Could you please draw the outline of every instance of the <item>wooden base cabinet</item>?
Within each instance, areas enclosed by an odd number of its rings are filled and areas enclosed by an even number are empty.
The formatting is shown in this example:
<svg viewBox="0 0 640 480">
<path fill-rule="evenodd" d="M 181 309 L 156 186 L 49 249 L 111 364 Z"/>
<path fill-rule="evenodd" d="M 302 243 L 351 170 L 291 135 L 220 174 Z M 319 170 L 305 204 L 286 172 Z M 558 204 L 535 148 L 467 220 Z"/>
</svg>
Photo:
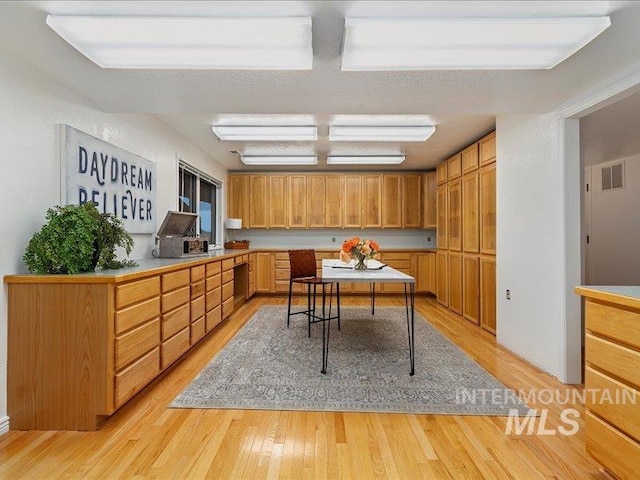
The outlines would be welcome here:
<svg viewBox="0 0 640 480">
<path fill-rule="evenodd" d="M 480 266 L 479 257 L 476 255 L 463 255 L 463 309 L 462 313 L 464 318 L 476 324 L 480 325 L 480 280 L 479 282 Z"/>
<path fill-rule="evenodd" d="M 461 315 L 462 315 L 463 302 L 462 279 L 463 272 L 462 265 L 462 254 L 450 251 L 448 254 L 449 282 L 449 309 Z"/>
<path fill-rule="evenodd" d="M 418 253 L 414 255 L 415 260 L 414 275 L 416 279 L 416 293 L 436 293 L 436 254 L 429 252 L 427 253 Z"/>
<path fill-rule="evenodd" d="M 436 254 L 436 295 L 438 303 L 446 307 L 449 307 L 449 277 L 448 258 L 448 254 L 446 250 L 438 250 Z"/>
<path fill-rule="evenodd" d="M 480 316 L 481 326 L 495 335 L 497 326 L 496 323 L 496 304 L 497 300 L 496 279 L 496 258 L 492 256 L 479 256 L 480 264 L 480 272 L 479 276 L 480 286 Z"/>
</svg>

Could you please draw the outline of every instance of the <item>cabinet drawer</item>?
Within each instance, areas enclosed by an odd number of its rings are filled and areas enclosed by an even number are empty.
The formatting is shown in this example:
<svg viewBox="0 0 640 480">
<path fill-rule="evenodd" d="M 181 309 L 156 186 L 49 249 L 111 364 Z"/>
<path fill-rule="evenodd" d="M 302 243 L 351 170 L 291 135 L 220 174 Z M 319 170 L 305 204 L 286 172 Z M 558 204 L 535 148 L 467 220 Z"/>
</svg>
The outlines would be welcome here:
<svg viewBox="0 0 640 480">
<path fill-rule="evenodd" d="M 234 258 L 230 258 L 222 260 L 222 271 L 224 272 L 230 270 L 232 270 L 235 264 Z"/>
<path fill-rule="evenodd" d="M 287 252 L 276 252 L 275 254 L 275 258 L 276 262 L 279 261 L 289 261 L 289 253 Z"/>
<path fill-rule="evenodd" d="M 114 394 L 115 408 L 119 407 L 159 374 L 160 370 L 160 348 L 157 347 L 121 372 L 115 375 L 114 387 Z"/>
<path fill-rule="evenodd" d="M 234 277 L 234 272 L 233 270 L 229 270 L 222 273 L 221 281 L 223 285 L 224 284 L 233 281 Z"/>
<path fill-rule="evenodd" d="M 386 263 L 393 268 L 397 270 L 403 271 L 405 273 L 410 274 L 411 264 L 410 260 L 386 260 L 382 263 Z"/>
<path fill-rule="evenodd" d="M 161 355 L 162 370 L 166 368 L 188 350 L 190 345 L 190 329 L 187 327 L 162 344 Z"/>
<path fill-rule="evenodd" d="M 146 279 L 119 285 L 116 288 L 116 309 L 118 310 L 130 305 L 159 295 L 160 291 L 160 278 L 157 276 Z"/>
<path fill-rule="evenodd" d="M 208 277 L 217 274 L 221 273 L 222 268 L 221 267 L 221 261 L 214 261 L 216 262 L 211 262 L 206 265 L 206 276 Z"/>
<path fill-rule="evenodd" d="M 637 478 L 638 471 L 640 471 L 640 445 L 605 422 L 587 411 L 585 413 L 586 451 L 599 461 L 606 469 L 622 479 L 632 479 Z"/>
<path fill-rule="evenodd" d="M 167 314 L 163 315 L 162 322 L 162 339 L 163 341 L 169 338 L 182 329 L 189 325 L 190 321 L 190 308 L 189 304 L 187 304 Z"/>
<path fill-rule="evenodd" d="M 205 290 L 205 284 L 204 280 L 200 281 L 201 282 L 191 284 L 191 298 L 192 300 L 203 295 Z"/>
<path fill-rule="evenodd" d="M 612 307 L 607 305 L 588 300 L 586 301 L 586 329 L 599 336 L 607 337 L 617 342 L 626 344 L 634 348 L 640 349 L 640 312 L 632 310 L 626 310 L 621 306 Z"/>
<path fill-rule="evenodd" d="M 640 387 L 640 353 L 636 351 L 600 338 L 588 333 L 586 335 L 586 363 L 594 368 L 623 381 L 637 388 Z"/>
<path fill-rule="evenodd" d="M 276 269 L 275 272 L 275 279 L 278 280 L 289 280 L 290 274 L 290 272 L 287 268 L 286 270 L 282 269 Z"/>
<path fill-rule="evenodd" d="M 222 300 L 223 302 L 230 298 L 233 298 L 234 292 L 234 284 L 233 282 L 229 282 L 222 285 Z"/>
<path fill-rule="evenodd" d="M 116 312 L 115 317 L 115 333 L 118 335 L 125 331 L 135 327 L 151 319 L 160 315 L 160 297 L 155 297 L 140 303 L 136 304 L 120 311 Z"/>
<path fill-rule="evenodd" d="M 254 271 L 255 267 L 255 257 L 251 256 L 253 257 L 250 257 L 249 266 L 248 264 L 248 269 L 250 272 Z"/>
<path fill-rule="evenodd" d="M 162 292 L 168 292 L 185 286 L 190 283 L 190 269 L 184 269 L 182 270 L 162 275 Z"/>
<path fill-rule="evenodd" d="M 221 274 L 216 274 L 206 279 L 206 291 L 208 292 L 221 286 L 222 282 L 221 281 Z"/>
<path fill-rule="evenodd" d="M 170 311 L 184 304 L 187 304 L 190 300 L 190 290 L 189 285 L 178 290 L 162 295 L 162 312 L 165 313 Z"/>
<path fill-rule="evenodd" d="M 381 255 L 383 262 L 398 261 L 405 261 L 410 262 L 411 258 L 411 252 L 383 252 Z"/>
<path fill-rule="evenodd" d="M 219 324 L 221 323 L 222 319 L 222 307 L 223 306 L 219 305 L 213 309 L 206 314 L 206 332 L 209 332 Z"/>
<path fill-rule="evenodd" d="M 205 311 L 205 297 L 201 296 L 191 302 L 191 313 L 190 315 L 192 323 L 204 315 Z"/>
<path fill-rule="evenodd" d="M 116 338 L 115 345 L 115 369 L 120 370 L 153 348 L 159 346 L 160 342 L 160 319 L 157 318 L 149 322 Z"/>
<path fill-rule="evenodd" d="M 200 266 L 192 267 L 191 270 L 191 282 L 193 283 L 204 279 L 205 275 L 205 265 L 198 265 Z"/>
<path fill-rule="evenodd" d="M 250 271 L 249 274 L 249 279 L 248 283 L 251 284 L 255 284 L 255 273 L 254 271 Z"/>
<path fill-rule="evenodd" d="M 204 316 L 192 323 L 190 327 L 190 340 L 192 346 L 205 336 L 205 318 Z"/>
<path fill-rule="evenodd" d="M 640 392 L 616 380 L 589 367 L 585 368 L 585 384 L 588 392 L 595 392 L 595 395 L 586 395 L 586 406 L 590 410 L 637 441 L 640 441 L 640 410 L 638 406 L 640 402 Z"/>
<path fill-rule="evenodd" d="M 234 264 L 237 265 L 245 263 L 249 262 L 248 261 L 248 255 L 244 254 L 246 255 L 239 255 L 235 257 L 234 258 Z"/>
<path fill-rule="evenodd" d="M 275 265 L 276 270 L 284 270 L 289 271 L 290 269 L 290 263 L 288 259 L 286 260 L 276 260 Z"/>
<path fill-rule="evenodd" d="M 234 298 L 232 297 L 223 302 L 222 307 L 222 315 L 223 319 L 228 317 L 233 313 L 234 307 Z"/>
<path fill-rule="evenodd" d="M 221 288 L 219 287 L 211 291 L 206 294 L 206 311 L 209 311 L 221 304 Z"/>
</svg>

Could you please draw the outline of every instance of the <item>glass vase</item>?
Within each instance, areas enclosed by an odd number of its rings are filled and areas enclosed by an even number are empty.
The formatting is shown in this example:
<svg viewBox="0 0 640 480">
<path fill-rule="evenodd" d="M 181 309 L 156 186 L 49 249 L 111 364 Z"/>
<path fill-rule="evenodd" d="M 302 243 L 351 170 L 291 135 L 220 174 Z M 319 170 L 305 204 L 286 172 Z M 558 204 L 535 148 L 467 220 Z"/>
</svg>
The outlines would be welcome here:
<svg viewBox="0 0 640 480">
<path fill-rule="evenodd" d="M 365 262 L 365 256 L 359 254 L 356 258 L 356 262 L 354 266 L 354 270 L 366 270 L 367 266 Z"/>
</svg>

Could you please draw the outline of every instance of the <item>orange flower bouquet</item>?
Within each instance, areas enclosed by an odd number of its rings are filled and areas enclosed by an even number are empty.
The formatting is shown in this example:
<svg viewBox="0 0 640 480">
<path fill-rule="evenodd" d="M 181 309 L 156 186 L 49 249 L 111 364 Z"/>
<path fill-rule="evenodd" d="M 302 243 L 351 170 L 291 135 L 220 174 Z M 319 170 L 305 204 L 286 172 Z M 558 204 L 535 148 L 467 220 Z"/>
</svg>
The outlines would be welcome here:
<svg viewBox="0 0 640 480">
<path fill-rule="evenodd" d="M 366 268 L 365 259 L 371 259 L 380 252 L 380 248 L 377 242 L 369 239 L 365 240 L 361 240 L 360 237 L 353 237 L 343 243 L 340 253 L 340 258 L 342 262 L 349 263 L 351 259 L 355 259 L 356 263 L 354 267 L 355 270 L 365 270 Z"/>
</svg>

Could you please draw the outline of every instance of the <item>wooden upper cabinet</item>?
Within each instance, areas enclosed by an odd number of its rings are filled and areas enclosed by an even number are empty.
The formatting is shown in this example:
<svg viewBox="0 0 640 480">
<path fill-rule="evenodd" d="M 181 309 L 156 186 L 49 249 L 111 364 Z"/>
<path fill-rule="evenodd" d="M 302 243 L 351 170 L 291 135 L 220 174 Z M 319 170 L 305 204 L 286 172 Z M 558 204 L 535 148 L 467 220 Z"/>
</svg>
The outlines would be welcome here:
<svg viewBox="0 0 640 480">
<path fill-rule="evenodd" d="M 463 175 L 470 172 L 477 170 L 479 165 L 479 142 L 476 142 L 463 150 L 461 153 L 462 171 Z"/>
<path fill-rule="evenodd" d="M 307 179 L 307 186 L 308 190 L 307 199 L 307 204 L 308 226 L 311 228 L 325 228 L 325 214 L 326 210 L 325 199 L 325 187 L 326 179 L 324 175 L 309 175 Z"/>
<path fill-rule="evenodd" d="M 448 165 L 446 161 L 444 161 L 438 165 L 436 170 L 437 180 L 437 185 L 441 185 L 446 183 L 448 180 Z"/>
<path fill-rule="evenodd" d="M 434 171 L 423 175 L 423 187 L 422 191 L 423 197 L 423 215 L 422 224 L 423 228 L 437 228 L 437 175 Z"/>
<path fill-rule="evenodd" d="M 479 194 L 480 204 L 479 208 L 480 214 L 480 220 L 479 224 L 480 234 L 480 253 L 487 254 L 496 255 L 496 219 L 497 215 L 496 204 L 496 164 L 492 163 L 479 169 Z"/>
<path fill-rule="evenodd" d="M 422 225 L 422 174 L 404 174 L 402 177 L 402 224 L 403 228 L 420 228 Z"/>
<path fill-rule="evenodd" d="M 343 219 L 343 226 L 346 228 L 361 228 L 363 224 L 362 219 L 363 204 L 362 201 L 362 183 L 363 179 L 362 175 L 344 175 L 344 196 L 345 202 L 343 210 L 344 214 Z"/>
<path fill-rule="evenodd" d="M 363 228 L 382 228 L 382 176 L 379 174 L 368 174 L 363 176 L 363 186 L 364 190 L 363 195 Z"/>
<path fill-rule="evenodd" d="M 440 249 L 448 249 L 448 244 L 448 187 L 446 183 L 437 188 L 437 247 Z"/>
<path fill-rule="evenodd" d="M 247 226 L 249 219 L 249 205 L 250 201 L 249 188 L 249 175 L 234 175 L 229 175 L 227 180 L 228 184 L 227 195 L 227 218 L 239 218 L 243 220 L 243 227 Z"/>
<path fill-rule="evenodd" d="M 479 177 L 478 170 L 463 176 L 462 185 L 462 221 L 463 229 L 462 233 L 463 249 L 466 252 L 479 253 Z"/>
<path fill-rule="evenodd" d="M 382 199 L 382 222 L 383 228 L 402 228 L 402 176 L 397 174 L 383 174 Z"/>
<path fill-rule="evenodd" d="M 481 139 L 479 142 L 479 162 L 480 166 L 487 165 L 496 161 L 496 132 L 494 131 Z"/>
<path fill-rule="evenodd" d="M 462 173 L 462 157 L 461 152 L 454 155 L 447 160 L 448 168 L 447 166 L 448 176 L 448 180 L 450 181 L 457 178 L 461 177 Z"/>
<path fill-rule="evenodd" d="M 343 175 L 327 175 L 325 179 L 325 228 L 341 228 L 343 225 L 342 216 L 343 218 L 344 198 L 344 179 Z"/>
<path fill-rule="evenodd" d="M 268 199 L 268 190 L 269 180 L 267 175 L 250 175 L 250 197 L 248 225 L 248 228 L 268 228 L 269 224 L 268 219 L 269 208 Z"/>
<path fill-rule="evenodd" d="M 287 179 L 286 175 L 269 175 L 269 228 L 287 228 L 287 209 L 288 205 L 287 198 Z"/>
<path fill-rule="evenodd" d="M 306 200 L 307 194 L 307 175 L 303 174 L 298 175 L 288 175 L 288 187 L 287 191 L 288 199 L 288 228 L 307 228 L 307 204 Z"/>
<path fill-rule="evenodd" d="M 448 185 L 448 241 L 448 246 L 449 250 L 461 251 L 462 247 L 462 196 L 461 187 L 462 183 L 460 179 L 448 182 Z"/>
</svg>

